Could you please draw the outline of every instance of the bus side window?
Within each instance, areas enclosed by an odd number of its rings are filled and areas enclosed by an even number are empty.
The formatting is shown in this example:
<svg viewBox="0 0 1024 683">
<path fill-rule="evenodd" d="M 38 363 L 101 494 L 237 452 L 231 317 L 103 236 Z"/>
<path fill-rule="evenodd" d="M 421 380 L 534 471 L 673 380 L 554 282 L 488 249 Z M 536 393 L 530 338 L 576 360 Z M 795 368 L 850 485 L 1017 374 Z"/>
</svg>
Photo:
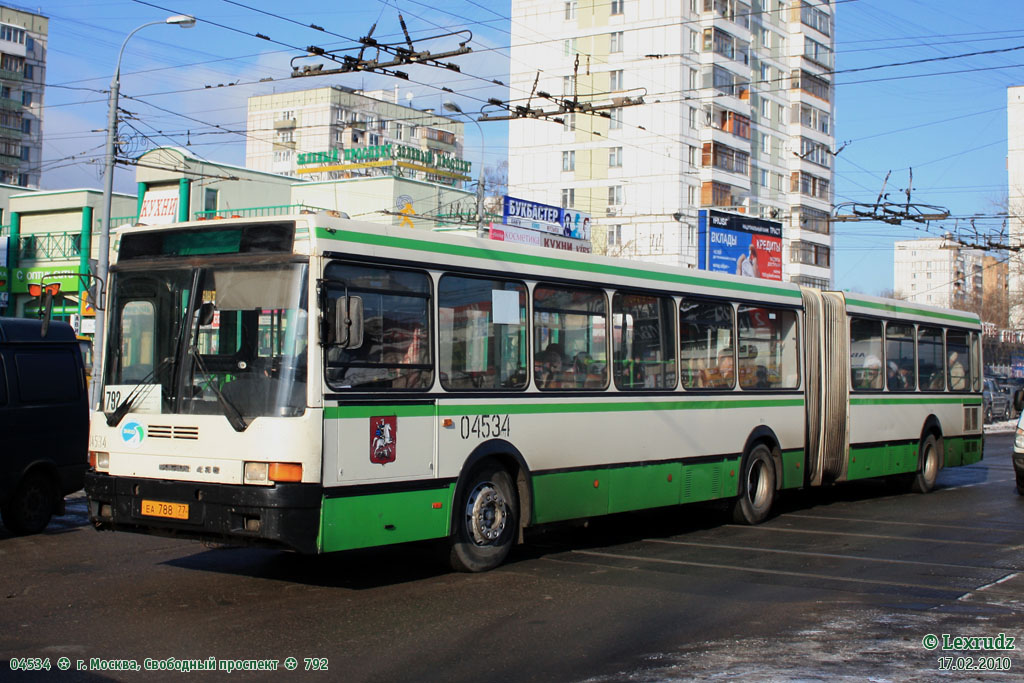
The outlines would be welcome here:
<svg viewBox="0 0 1024 683">
<path fill-rule="evenodd" d="M 675 364 L 675 344 L 674 303 L 671 298 L 618 292 L 613 296 L 613 359 L 615 384 L 620 390 L 671 389 L 676 387 Z"/>
<path fill-rule="evenodd" d="M 883 356 L 882 345 L 882 321 L 851 317 L 850 324 L 851 388 L 855 391 L 882 391 L 883 385 L 882 360 Z"/>
<path fill-rule="evenodd" d="M 796 389 L 799 385 L 799 372 L 797 318 L 795 311 L 761 306 L 739 305 L 737 313 L 739 363 L 738 374 L 741 389 Z"/>
<path fill-rule="evenodd" d="M 967 331 L 948 330 L 946 334 L 947 374 L 948 386 L 951 391 L 968 391 L 972 384 L 970 372 L 969 351 L 969 339 Z"/>
<path fill-rule="evenodd" d="M 442 387 L 448 390 L 469 389 L 522 389 L 527 385 L 526 358 L 527 335 L 526 314 L 527 290 L 525 284 L 519 282 L 485 279 L 447 274 L 441 277 L 438 290 L 439 364 Z"/>
<path fill-rule="evenodd" d="M 734 388 L 734 311 L 731 304 L 709 302 L 684 298 L 680 304 L 680 361 L 683 386 L 688 389 L 723 388 Z"/>
<path fill-rule="evenodd" d="M 338 299 L 345 296 L 361 298 L 363 307 L 363 343 L 355 349 L 329 344 L 325 349 L 326 380 L 332 390 L 429 389 L 433 384 L 433 370 L 430 321 L 431 287 L 429 277 L 423 272 L 332 261 L 325 269 L 324 306 L 334 310 Z"/>
<path fill-rule="evenodd" d="M 942 391 L 945 387 L 945 357 L 943 345 L 943 329 L 933 327 L 921 327 L 918 330 L 917 341 L 918 369 L 921 391 Z"/>
<path fill-rule="evenodd" d="M 914 391 L 916 387 L 915 338 L 913 325 L 887 322 L 885 327 L 886 343 L 886 384 L 889 391 Z M 922 379 L 922 389 L 927 387 Z"/>
<path fill-rule="evenodd" d="M 598 290 L 550 285 L 537 285 L 534 290 L 534 338 L 535 384 L 542 389 L 602 389 L 608 385 L 607 306 L 604 292 Z"/>
</svg>

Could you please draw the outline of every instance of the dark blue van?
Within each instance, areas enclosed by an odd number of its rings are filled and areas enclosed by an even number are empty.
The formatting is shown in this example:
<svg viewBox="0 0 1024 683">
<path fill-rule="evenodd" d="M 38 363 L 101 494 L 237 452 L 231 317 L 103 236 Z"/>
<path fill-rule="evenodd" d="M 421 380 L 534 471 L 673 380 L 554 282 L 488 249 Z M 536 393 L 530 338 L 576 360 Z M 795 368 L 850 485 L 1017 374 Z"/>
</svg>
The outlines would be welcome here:
<svg viewBox="0 0 1024 683">
<path fill-rule="evenodd" d="M 89 408 L 82 352 L 72 327 L 65 323 L 51 321 L 46 329 L 41 320 L 0 318 L 0 513 L 4 526 L 13 534 L 38 533 L 46 527 L 52 515 L 63 513 L 64 496 L 82 488 L 88 461 Z"/>
</svg>

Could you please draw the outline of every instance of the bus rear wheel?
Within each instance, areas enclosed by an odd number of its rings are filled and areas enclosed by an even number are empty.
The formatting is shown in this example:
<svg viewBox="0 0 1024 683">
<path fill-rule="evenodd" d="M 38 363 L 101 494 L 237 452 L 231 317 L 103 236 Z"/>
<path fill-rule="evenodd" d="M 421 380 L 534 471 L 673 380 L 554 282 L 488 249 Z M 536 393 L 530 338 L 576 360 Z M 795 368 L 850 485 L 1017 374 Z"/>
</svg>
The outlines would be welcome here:
<svg viewBox="0 0 1024 683">
<path fill-rule="evenodd" d="M 764 521 L 768 516 L 774 501 L 776 477 L 770 449 L 765 444 L 758 444 L 747 454 L 743 460 L 739 485 L 739 496 L 733 506 L 733 520 L 738 523 L 754 525 Z"/>
<path fill-rule="evenodd" d="M 934 487 L 941 464 L 942 448 L 941 443 L 933 434 L 929 434 L 922 442 L 919 453 L 919 469 L 912 482 L 912 491 L 919 493 L 929 493 Z"/>
<path fill-rule="evenodd" d="M 518 506 L 513 482 L 508 472 L 496 464 L 487 463 L 472 473 L 457 504 L 456 527 L 450 541 L 449 563 L 454 570 L 465 572 L 483 572 L 499 566 L 509 554 L 517 528 L 518 520 Z"/>
</svg>

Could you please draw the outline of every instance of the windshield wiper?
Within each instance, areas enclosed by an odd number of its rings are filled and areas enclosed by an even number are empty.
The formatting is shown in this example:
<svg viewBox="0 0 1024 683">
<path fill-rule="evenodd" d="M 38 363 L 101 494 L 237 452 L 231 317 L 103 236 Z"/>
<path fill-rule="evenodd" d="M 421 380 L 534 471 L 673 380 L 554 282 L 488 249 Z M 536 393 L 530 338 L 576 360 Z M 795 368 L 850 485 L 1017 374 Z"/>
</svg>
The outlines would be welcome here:
<svg viewBox="0 0 1024 683">
<path fill-rule="evenodd" d="M 123 401 L 119 404 L 115 410 L 110 413 L 105 413 L 107 426 L 116 427 L 131 409 L 137 400 L 144 398 L 143 392 L 146 396 L 150 390 L 151 392 L 154 385 L 149 383 L 161 369 L 174 360 L 174 355 L 164 359 L 151 371 L 142 379 Z"/>
<path fill-rule="evenodd" d="M 200 370 L 208 384 L 221 404 L 224 410 L 225 416 L 235 431 L 240 432 L 244 432 L 249 425 L 237 407 L 228 399 L 223 394 L 218 387 L 217 383 L 207 370 L 199 352 L 195 346 L 190 346 L 189 352 L 192 357 L 196 367 Z"/>
</svg>

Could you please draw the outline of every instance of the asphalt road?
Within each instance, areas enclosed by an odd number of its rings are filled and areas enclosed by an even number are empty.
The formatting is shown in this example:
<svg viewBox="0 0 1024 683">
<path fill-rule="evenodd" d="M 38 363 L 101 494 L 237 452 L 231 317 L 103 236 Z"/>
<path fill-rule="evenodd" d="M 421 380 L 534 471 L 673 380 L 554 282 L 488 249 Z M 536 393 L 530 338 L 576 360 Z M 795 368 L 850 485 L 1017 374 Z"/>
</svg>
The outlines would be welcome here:
<svg viewBox="0 0 1024 683">
<path fill-rule="evenodd" d="M 910 495 L 891 483 L 872 481 L 786 495 L 773 518 L 756 528 L 732 525 L 719 505 L 700 505 L 606 518 L 587 525 L 564 525 L 532 532 L 503 568 L 481 575 L 448 574 L 429 544 L 312 558 L 265 550 L 205 546 L 194 542 L 96 531 L 87 526 L 84 497 L 71 497 L 66 517 L 55 519 L 43 535 L 15 538 L 0 532 L 0 680 L 36 678 L 10 669 L 29 657 L 50 661 L 49 680 L 314 679 L 356 681 L 643 681 L 708 680 L 746 676 L 759 680 L 1021 680 L 1024 670 L 1024 498 L 1015 494 L 1008 434 L 987 436 L 983 462 L 941 472 L 936 492 Z M 221 660 L 275 660 L 278 671 L 199 673 L 77 670 L 82 667 L 210 658 Z M 1020 639 L 1007 651 L 966 649 L 986 643 L 951 641 L 957 637 L 999 637 Z M 941 670 L 944 664 L 1006 667 L 1009 671 L 984 673 Z M 72 669 L 60 675 L 55 664 L 66 656 Z M 932 633 L 941 645 L 930 651 L 923 642 Z M 951 650 L 942 651 L 942 634 L 950 636 Z M 288 656 L 296 659 L 295 671 L 284 669 Z M 304 669 L 327 665 L 327 673 Z"/>
</svg>

